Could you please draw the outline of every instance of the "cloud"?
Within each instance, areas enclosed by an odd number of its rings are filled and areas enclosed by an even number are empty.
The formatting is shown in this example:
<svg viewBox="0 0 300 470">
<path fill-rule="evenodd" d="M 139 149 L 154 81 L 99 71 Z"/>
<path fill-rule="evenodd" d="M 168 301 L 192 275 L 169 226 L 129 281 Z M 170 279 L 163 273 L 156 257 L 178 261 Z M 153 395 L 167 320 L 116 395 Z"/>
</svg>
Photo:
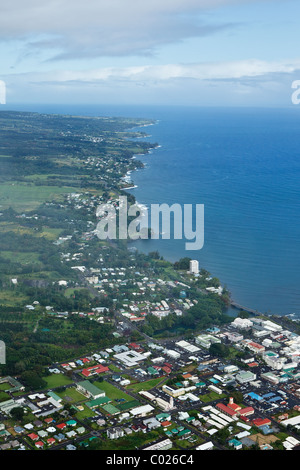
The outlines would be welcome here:
<svg viewBox="0 0 300 470">
<path fill-rule="evenodd" d="M 172 43 L 193 37 L 205 36 L 226 28 L 233 28 L 233 23 L 207 24 L 200 15 L 204 12 L 225 5 L 247 3 L 252 0 L 153 0 L 149 1 L 129 0 L 89 0 L 85 2 L 81 0 L 52 0 L 48 2 L 42 2 L 38 0 L 9 0 L 0 4 L 0 40 L 20 39 L 26 43 L 28 50 L 41 49 L 53 50 L 53 59 L 65 59 L 146 54 L 152 54 L 159 45 Z"/>
<path fill-rule="evenodd" d="M 192 64 L 177 64 L 125 67 L 107 67 L 80 71 L 72 70 L 30 73 L 10 74 L 3 77 L 6 83 L 8 102 L 22 102 L 30 101 L 34 102 L 91 103 L 122 103 L 181 104 L 216 105 L 216 103 L 231 105 L 235 103 L 251 105 L 264 103 L 273 105 L 279 103 L 290 104 L 291 86 L 292 81 L 300 77 L 300 59 L 276 61 L 264 61 L 252 59 L 248 60 L 198 63 Z"/>
<path fill-rule="evenodd" d="M 111 83 L 120 82 L 142 82 L 146 83 L 163 82 L 178 79 L 211 80 L 220 80 L 237 79 L 261 77 L 271 74 L 291 74 L 300 69 L 300 59 L 291 59 L 279 61 L 265 61 L 254 59 L 247 60 L 212 62 L 188 64 L 177 64 L 155 65 L 124 67 L 106 67 L 97 69 L 78 71 L 70 70 L 28 74 L 23 74 L 23 77 L 30 77 L 31 81 L 38 83 L 54 82 L 64 84 L 72 82 L 90 83 L 93 82 L 107 82 Z"/>
</svg>

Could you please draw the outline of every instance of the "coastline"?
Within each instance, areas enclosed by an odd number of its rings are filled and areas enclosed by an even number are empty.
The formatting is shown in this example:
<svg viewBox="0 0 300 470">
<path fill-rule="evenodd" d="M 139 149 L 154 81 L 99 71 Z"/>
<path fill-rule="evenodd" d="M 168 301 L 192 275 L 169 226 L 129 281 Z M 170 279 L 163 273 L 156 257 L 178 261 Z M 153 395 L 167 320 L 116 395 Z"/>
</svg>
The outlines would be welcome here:
<svg viewBox="0 0 300 470">
<path fill-rule="evenodd" d="M 300 322 L 300 316 L 295 313 L 283 313 L 281 314 L 269 312 L 263 312 L 248 306 L 242 305 L 233 298 L 230 291 L 230 304 L 229 308 L 232 312 L 236 311 L 237 312 L 246 312 L 253 316 L 259 315 L 263 315 L 268 317 L 272 317 L 274 316 L 279 318 L 282 317 L 292 318 L 296 322 Z M 142 154 L 136 155 L 132 158 L 137 158 L 138 156 L 145 157 L 150 154 L 155 150 L 162 147 L 162 146 L 158 144 L 150 150 Z M 127 188 L 124 188 L 124 190 L 134 190 L 138 188 L 141 189 L 141 185 L 136 184 L 133 176 L 132 180 L 133 185 Z M 131 193 L 135 200 L 137 205 L 143 207 L 147 207 L 145 204 L 136 199 L 134 192 Z M 145 169 L 146 166 L 144 162 L 142 162 L 142 167 L 136 167 L 134 171 Z M 167 261 L 171 261 L 167 256 L 163 255 Z M 143 125 L 142 127 L 147 127 L 147 125 Z M 159 123 L 158 119 L 156 123 L 157 124 Z M 153 123 L 148 125 L 154 125 Z"/>
</svg>

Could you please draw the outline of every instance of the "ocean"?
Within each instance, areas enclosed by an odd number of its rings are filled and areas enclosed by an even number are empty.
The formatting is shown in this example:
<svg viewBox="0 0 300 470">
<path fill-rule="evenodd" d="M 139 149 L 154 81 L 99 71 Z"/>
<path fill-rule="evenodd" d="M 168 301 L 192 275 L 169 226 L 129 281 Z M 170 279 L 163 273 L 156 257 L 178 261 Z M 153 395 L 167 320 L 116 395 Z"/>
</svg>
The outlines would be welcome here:
<svg viewBox="0 0 300 470">
<path fill-rule="evenodd" d="M 159 147 L 146 156 L 137 157 L 145 164 L 144 168 L 136 171 L 131 176 L 136 187 L 130 190 L 139 203 L 149 207 L 153 204 L 204 204 L 204 245 L 202 250 L 185 250 L 186 239 L 178 240 L 141 240 L 133 243 L 139 250 L 146 252 L 158 250 L 164 258 L 173 261 L 185 256 L 195 259 L 229 290 L 235 302 L 260 312 L 283 315 L 295 313 L 295 318 L 300 318 L 300 220 L 299 216 L 300 202 L 299 184 L 300 178 L 300 111 L 296 106 L 284 109 L 246 108 L 216 108 L 137 106 L 119 106 L 17 105 L 5 108 L 51 113 L 111 116 L 143 117 L 157 120 L 157 124 L 141 129 L 149 134 L 146 140 L 159 143 Z"/>
</svg>

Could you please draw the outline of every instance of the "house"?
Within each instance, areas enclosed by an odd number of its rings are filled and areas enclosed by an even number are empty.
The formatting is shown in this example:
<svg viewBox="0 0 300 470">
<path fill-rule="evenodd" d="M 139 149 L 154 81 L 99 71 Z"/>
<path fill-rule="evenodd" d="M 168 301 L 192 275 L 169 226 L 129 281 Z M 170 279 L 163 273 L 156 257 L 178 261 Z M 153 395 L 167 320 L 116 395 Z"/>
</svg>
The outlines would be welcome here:
<svg viewBox="0 0 300 470">
<path fill-rule="evenodd" d="M 66 422 L 67 426 L 73 426 L 71 427 L 76 426 L 77 422 L 76 420 L 71 420 L 73 419 L 70 420 Z"/>
<path fill-rule="evenodd" d="M 66 446 L 66 450 L 77 450 L 75 446 L 69 444 L 69 445 Z"/>
<path fill-rule="evenodd" d="M 112 428 L 107 430 L 107 437 L 111 439 L 116 439 L 124 436 L 124 430 L 122 428 L 118 427 L 116 428 Z"/>
<path fill-rule="evenodd" d="M 100 365 L 96 365 L 85 369 L 83 369 L 81 373 L 86 377 L 88 377 L 92 375 L 96 375 L 109 371 L 109 368 L 105 366 Z"/>
<path fill-rule="evenodd" d="M 84 395 L 89 398 L 96 399 L 101 397 L 105 397 L 105 392 L 93 384 L 88 380 L 83 380 L 85 381 L 78 382 L 76 385 L 77 390 Z"/>
<path fill-rule="evenodd" d="M 65 423 L 61 423 L 62 424 L 58 424 L 56 427 L 60 430 L 64 430 L 62 429 L 66 428 L 66 424 Z"/>
<path fill-rule="evenodd" d="M 236 450 L 242 449 L 243 446 L 241 442 L 236 439 L 232 439 L 229 441 L 229 445 L 235 449 Z"/>
<path fill-rule="evenodd" d="M 44 447 L 44 443 L 41 441 L 39 441 L 35 443 L 35 446 L 38 448 L 43 448 Z"/>
<path fill-rule="evenodd" d="M 81 427 L 78 427 L 76 431 L 77 431 L 78 434 L 84 434 L 85 433 L 85 429 L 82 425 Z"/>
</svg>

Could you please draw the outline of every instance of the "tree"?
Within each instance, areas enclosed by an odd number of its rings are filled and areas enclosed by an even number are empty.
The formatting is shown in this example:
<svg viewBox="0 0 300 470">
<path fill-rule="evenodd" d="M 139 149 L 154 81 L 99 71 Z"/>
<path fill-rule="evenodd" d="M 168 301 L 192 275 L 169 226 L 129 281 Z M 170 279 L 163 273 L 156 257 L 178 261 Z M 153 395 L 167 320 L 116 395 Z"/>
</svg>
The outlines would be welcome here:
<svg viewBox="0 0 300 470">
<path fill-rule="evenodd" d="M 21 407 L 15 407 L 11 410 L 10 414 L 12 418 L 18 421 L 21 421 L 23 419 L 24 415 L 24 409 Z"/>
<path fill-rule="evenodd" d="M 212 355 L 224 358 L 228 356 L 229 356 L 229 348 L 223 344 L 221 343 L 214 343 L 213 345 L 212 343 L 209 349 L 209 353 Z"/>
</svg>

